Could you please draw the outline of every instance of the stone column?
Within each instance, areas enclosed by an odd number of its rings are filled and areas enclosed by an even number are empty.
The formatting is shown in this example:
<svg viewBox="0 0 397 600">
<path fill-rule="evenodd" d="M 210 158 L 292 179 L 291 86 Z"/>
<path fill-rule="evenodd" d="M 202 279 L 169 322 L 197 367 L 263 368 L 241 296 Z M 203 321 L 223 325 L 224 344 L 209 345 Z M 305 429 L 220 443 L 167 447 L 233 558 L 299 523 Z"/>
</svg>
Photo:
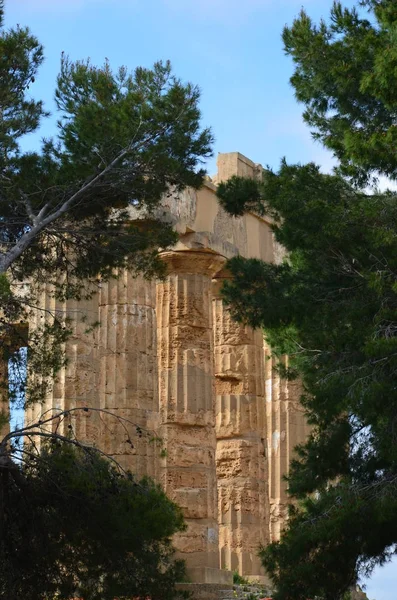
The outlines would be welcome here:
<svg viewBox="0 0 397 600">
<path fill-rule="evenodd" d="M 79 301 L 72 299 L 61 300 L 56 297 L 54 288 L 51 284 L 41 285 L 34 291 L 37 295 L 37 307 L 31 311 L 29 322 L 29 337 L 39 335 L 45 323 L 52 324 L 55 315 L 71 332 L 62 349 L 67 359 L 67 364 L 58 371 L 53 382 L 49 387 L 43 401 L 28 406 L 25 415 L 26 425 L 35 422 L 44 415 L 48 418 L 60 411 L 71 410 L 70 416 L 59 421 L 56 419 L 46 427 L 50 430 L 55 430 L 62 434 L 72 434 L 80 440 L 93 444 L 99 444 L 100 430 L 100 420 L 96 412 L 82 410 L 86 407 L 99 407 L 98 378 L 98 293 L 98 287 L 87 281 L 84 292 L 93 292 L 90 297 Z M 40 384 L 40 376 L 32 373 L 33 385 Z M 40 446 L 40 439 L 36 443 Z"/>
<path fill-rule="evenodd" d="M 121 465 L 140 477 L 147 475 L 155 478 L 161 449 L 153 440 L 158 426 L 158 388 L 155 301 L 156 295 L 155 283 L 133 275 L 125 270 L 120 276 L 102 284 L 99 299 L 99 337 L 98 348 L 100 369 L 99 380 L 99 406 L 115 415 L 101 415 L 101 443 L 104 450 L 116 458 Z"/>
<path fill-rule="evenodd" d="M 214 280 L 213 295 L 215 346 L 215 376 L 216 394 L 217 466 L 219 505 L 220 547 L 221 565 L 242 575 L 260 577 L 264 575 L 258 555 L 259 546 L 268 542 L 267 501 L 268 497 L 265 474 L 266 459 L 265 454 L 265 412 L 263 358 L 263 337 L 261 331 L 255 331 L 234 321 L 220 296 L 222 277 Z"/>
<path fill-rule="evenodd" d="M 166 448 L 166 455 L 162 460 L 161 481 L 168 495 L 182 507 L 187 525 L 187 531 L 176 536 L 175 543 L 181 558 L 186 560 L 190 580 L 204 583 L 215 583 L 229 580 L 219 568 L 217 508 L 217 487 L 215 457 L 216 441 L 214 417 L 213 341 L 211 291 L 211 279 L 225 261 L 219 256 L 210 252 L 188 251 L 173 251 L 162 254 L 168 269 L 168 277 L 157 285 L 158 350 L 159 366 L 159 392 L 162 435 Z"/>
<path fill-rule="evenodd" d="M 306 421 L 303 408 L 300 403 L 301 387 L 300 383 L 296 381 L 288 381 L 280 377 L 277 367 L 279 362 L 276 358 L 272 358 L 270 349 L 265 343 L 266 365 L 266 389 L 268 460 L 268 467 L 270 515 L 269 532 L 271 541 L 276 541 L 280 539 L 280 535 L 288 517 L 288 511 L 287 506 L 290 501 L 287 494 L 287 484 L 283 477 L 289 474 L 290 463 L 294 456 L 294 448 L 305 441 L 309 433 L 309 427 Z M 281 360 L 284 367 L 288 367 L 288 357 L 283 357 Z"/>
</svg>

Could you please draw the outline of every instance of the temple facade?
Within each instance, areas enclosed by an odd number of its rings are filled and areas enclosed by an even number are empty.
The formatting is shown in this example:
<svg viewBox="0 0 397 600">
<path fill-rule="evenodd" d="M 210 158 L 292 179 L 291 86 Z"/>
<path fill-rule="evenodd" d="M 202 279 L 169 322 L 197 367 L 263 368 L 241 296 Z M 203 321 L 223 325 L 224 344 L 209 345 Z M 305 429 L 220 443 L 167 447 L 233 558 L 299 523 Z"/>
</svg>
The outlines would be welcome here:
<svg viewBox="0 0 397 600">
<path fill-rule="evenodd" d="M 286 517 L 286 491 L 283 476 L 287 473 L 295 445 L 306 438 L 308 431 L 299 401 L 300 392 L 298 383 L 281 380 L 262 332 L 239 325 L 232 320 L 220 294 L 223 280 L 229 276 L 224 266 L 227 259 L 238 254 L 270 261 L 281 261 L 283 252 L 274 239 L 269 220 L 250 213 L 240 218 L 229 217 L 217 203 L 216 184 L 234 175 L 261 176 L 262 168 L 238 153 L 218 155 L 218 174 L 198 191 L 189 189 L 165 201 L 160 212 L 179 232 L 179 241 L 173 249 L 162 253 L 169 275 L 162 281 L 145 281 L 126 272 L 94 289 L 90 300 L 59 302 L 48 290 L 42 289 L 41 306 L 53 312 L 61 311 L 69 318 L 73 332 L 66 345 L 68 364 L 61 372 L 43 409 L 101 408 L 103 412 L 90 410 L 79 413 L 73 424 L 76 436 L 98 446 L 138 476 L 149 475 L 162 484 L 168 495 L 182 507 L 188 528 L 174 539 L 179 555 L 185 559 L 191 581 L 206 583 L 230 582 L 230 570 L 255 579 L 264 577 L 257 551 L 260 545 L 278 538 Z M 42 409 L 32 407 L 25 418 L 30 422 Z M 130 434 L 130 424 L 138 427 L 138 433 Z"/>
</svg>

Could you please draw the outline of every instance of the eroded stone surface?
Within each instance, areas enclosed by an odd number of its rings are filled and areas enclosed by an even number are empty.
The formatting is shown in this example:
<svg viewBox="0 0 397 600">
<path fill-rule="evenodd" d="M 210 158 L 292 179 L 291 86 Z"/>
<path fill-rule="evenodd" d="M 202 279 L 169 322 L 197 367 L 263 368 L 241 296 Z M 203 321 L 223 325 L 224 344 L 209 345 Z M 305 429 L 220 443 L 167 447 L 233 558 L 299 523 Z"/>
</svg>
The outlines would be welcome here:
<svg viewBox="0 0 397 600">
<path fill-rule="evenodd" d="M 266 408 L 267 472 L 269 508 L 268 516 L 270 541 L 278 540 L 283 527 L 287 519 L 287 486 L 284 476 L 288 475 L 290 462 L 296 446 L 305 440 L 309 433 L 309 428 L 304 416 L 304 412 L 299 400 L 301 393 L 300 385 L 297 381 L 289 382 L 281 379 L 277 370 L 278 361 L 271 356 L 271 351 L 265 343 L 265 372 Z M 283 357 L 284 366 L 288 366 L 288 358 Z"/>
<path fill-rule="evenodd" d="M 224 263 L 223 257 L 205 252 L 165 252 L 163 258 L 166 262 L 169 274 L 166 281 L 157 283 L 159 379 L 159 390 L 161 429 L 161 436 L 164 441 L 166 455 L 161 462 L 161 482 L 169 496 L 183 508 L 188 524 L 188 530 L 177 536 L 175 542 L 180 554 L 189 556 L 189 568 L 206 567 L 219 568 L 217 504 L 217 483 L 214 452 L 216 443 L 214 423 L 215 390 L 213 372 L 213 339 L 211 285 L 212 278 Z"/>
<path fill-rule="evenodd" d="M 215 381 L 216 391 L 216 421 L 217 443 L 216 457 L 218 484 L 218 516 L 220 528 L 220 551 L 222 567 L 252 575 L 263 575 L 258 555 L 258 547 L 268 541 L 268 534 L 265 522 L 267 488 L 266 484 L 264 376 L 263 338 L 261 333 L 235 323 L 220 296 L 221 278 L 214 279 L 213 290 Z"/>
<path fill-rule="evenodd" d="M 78 437 L 99 447 L 138 476 L 152 475 L 184 510 L 188 529 L 176 537 L 175 543 L 195 582 L 202 576 L 208 584 L 229 579 L 220 569 L 238 570 L 242 576 L 264 577 L 257 554 L 258 546 L 278 537 L 286 518 L 286 491 L 282 476 L 287 473 L 294 446 L 305 438 L 307 430 L 299 400 L 299 386 L 281 380 L 274 368 L 275 364 L 260 332 L 234 323 L 220 296 L 221 281 L 229 275 L 223 270 L 225 260 L 237 254 L 279 262 L 284 252 L 275 242 L 268 219 L 252 214 L 233 219 L 221 209 L 216 198 L 216 183 L 236 174 L 260 178 L 263 169 L 238 153 L 219 154 L 218 175 L 199 190 L 186 190 L 165 200 L 157 215 L 174 224 L 180 239 L 173 250 L 162 253 L 169 273 L 163 282 L 148 282 L 125 272 L 95 288 L 90 300 L 58 302 L 47 288 L 41 291 L 40 306 L 68 317 L 72 333 L 66 344 L 68 364 L 60 373 L 43 406 L 30 408 L 25 418 L 30 422 L 44 410 L 89 408 L 63 423 L 60 430 L 71 426 Z M 44 314 L 38 312 L 30 325 L 33 330 Z M 132 219 L 144 217 L 132 211 Z"/>
</svg>

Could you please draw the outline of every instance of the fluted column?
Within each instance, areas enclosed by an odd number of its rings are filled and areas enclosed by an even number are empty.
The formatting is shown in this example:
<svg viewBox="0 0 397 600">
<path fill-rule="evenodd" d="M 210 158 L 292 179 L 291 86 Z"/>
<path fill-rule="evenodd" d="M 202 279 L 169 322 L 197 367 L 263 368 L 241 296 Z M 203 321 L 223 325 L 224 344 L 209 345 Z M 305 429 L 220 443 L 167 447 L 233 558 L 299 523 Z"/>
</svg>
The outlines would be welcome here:
<svg viewBox="0 0 397 600">
<path fill-rule="evenodd" d="M 26 423 L 35 422 L 43 412 L 49 415 L 51 410 L 72 410 L 69 417 L 62 422 L 58 430 L 63 434 L 71 426 L 77 438 L 94 445 L 114 457 L 123 467 L 131 469 L 137 476 L 149 475 L 156 476 L 156 466 L 161 450 L 158 443 L 152 441 L 158 425 L 158 391 L 155 300 L 155 284 L 125 271 L 91 288 L 91 296 L 78 302 L 72 298 L 64 301 L 57 299 L 51 286 L 43 286 L 38 292 L 38 307 L 32 312 L 30 323 L 32 334 L 47 321 L 51 321 L 54 315 L 65 321 L 71 332 L 65 343 L 66 365 L 59 372 L 43 403 L 29 406 L 25 416 Z M 75 408 L 88 409 L 75 412 Z M 58 427 L 58 423 L 54 422 L 52 428 Z"/>
<path fill-rule="evenodd" d="M 159 392 L 162 434 L 166 448 L 166 456 L 162 459 L 161 480 L 168 495 L 183 508 L 188 530 L 176 536 L 175 543 L 181 557 L 186 560 L 189 574 L 192 580 L 206 580 L 205 568 L 219 569 L 217 507 L 217 490 L 215 457 L 216 441 L 214 415 L 213 341 L 211 291 L 212 276 L 221 268 L 224 259 L 210 252 L 182 251 L 163 253 L 163 260 L 167 263 L 168 277 L 157 285 L 158 348 L 159 370 Z"/>
<path fill-rule="evenodd" d="M 71 330 L 71 334 L 67 339 L 65 345 L 66 365 L 57 375 L 52 391 L 47 398 L 43 408 L 48 409 L 72 410 L 71 417 L 64 421 L 60 430 L 66 433 L 68 426 L 72 427 L 74 435 L 79 439 L 91 444 L 100 446 L 100 432 L 101 424 L 98 414 L 91 411 L 85 411 L 84 408 L 99 408 L 99 385 L 98 341 L 99 299 L 98 288 L 87 282 L 86 293 L 91 288 L 92 293 L 91 297 L 80 300 L 70 299 L 63 301 L 58 301 L 48 289 L 45 300 L 45 310 L 49 315 L 56 314 L 59 319 L 66 319 L 66 325 Z"/>
<path fill-rule="evenodd" d="M 271 351 L 265 343 L 266 365 L 266 408 L 268 455 L 269 502 L 270 508 L 269 533 L 271 541 L 276 541 L 280 539 L 280 535 L 288 517 L 288 510 L 287 506 L 290 501 L 287 492 L 287 484 L 283 477 L 288 476 L 291 461 L 294 457 L 294 448 L 299 444 L 305 442 L 309 433 L 309 429 L 300 400 L 301 390 L 301 385 L 299 381 L 288 381 L 280 376 L 278 369 L 279 361 L 271 355 Z M 288 367 L 288 357 L 282 357 L 281 362 L 284 367 Z"/>
<path fill-rule="evenodd" d="M 70 426 L 77 439 L 100 446 L 100 419 L 96 413 L 73 409 L 99 406 L 98 382 L 98 322 L 99 316 L 98 299 L 98 287 L 87 281 L 85 293 L 91 292 L 90 297 L 78 301 L 74 299 L 57 299 L 53 285 L 43 285 L 36 290 L 37 298 L 37 306 L 31 313 L 29 323 L 29 337 L 39 335 L 45 323 L 51 324 L 55 317 L 71 331 L 63 347 L 67 361 L 66 365 L 59 370 L 43 401 L 29 406 L 25 414 L 25 420 L 27 424 L 37 421 L 43 414 L 47 417 L 60 411 L 71 410 L 70 416 L 59 423 L 55 420 L 47 428 L 70 434 Z M 40 385 L 40 376 L 32 373 L 33 385 Z"/>
<path fill-rule="evenodd" d="M 216 424 L 217 436 L 217 466 L 219 505 L 220 549 L 222 566 L 244 575 L 261 576 L 263 572 L 258 554 L 259 546 L 268 542 L 267 501 L 265 442 L 265 423 L 263 355 L 263 343 L 262 332 L 236 323 L 232 318 L 220 295 L 223 278 L 216 278 L 213 284 L 213 301 L 215 344 Z"/>
<path fill-rule="evenodd" d="M 100 368 L 99 381 L 99 408 L 112 412 L 112 415 L 101 414 L 101 441 L 103 449 L 115 458 L 124 468 L 128 468 L 139 477 L 147 475 L 155 478 L 160 450 L 159 446 L 153 441 L 155 431 L 158 425 L 158 389 L 155 299 L 155 283 L 135 276 L 125 270 L 116 278 L 112 278 L 101 286 L 99 301 L 99 337 L 98 348 Z"/>
</svg>

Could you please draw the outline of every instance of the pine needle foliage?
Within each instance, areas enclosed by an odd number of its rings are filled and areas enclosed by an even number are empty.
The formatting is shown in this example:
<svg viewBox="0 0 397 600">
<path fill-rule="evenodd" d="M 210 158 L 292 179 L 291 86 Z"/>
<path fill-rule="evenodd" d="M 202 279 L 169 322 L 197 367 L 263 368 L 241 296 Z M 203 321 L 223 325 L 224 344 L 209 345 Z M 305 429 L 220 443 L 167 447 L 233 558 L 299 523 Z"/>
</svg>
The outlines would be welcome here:
<svg viewBox="0 0 397 600">
<path fill-rule="evenodd" d="M 26 151 L 21 148 L 21 140 L 39 129 L 40 125 L 49 116 L 42 101 L 33 100 L 29 92 L 36 81 L 44 56 L 42 46 L 29 29 L 20 26 L 7 30 L 4 24 L 5 3 L 0 1 L 0 347 L 4 361 L 16 359 L 15 348 L 28 345 L 28 365 L 35 365 L 35 373 L 49 384 L 62 363 L 60 351 L 70 330 L 65 315 L 46 313 L 42 334 L 21 334 L 37 307 L 42 288 L 60 300 L 85 298 L 93 294 L 101 283 L 125 270 L 149 278 L 164 276 L 165 266 L 159 258 L 159 251 L 176 243 L 177 235 L 165 217 L 160 204 L 165 197 L 178 193 L 187 187 L 200 188 L 205 174 L 202 163 L 212 152 L 212 133 L 201 125 L 200 92 L 196 85 L 183 82 L 174 75 L 169 61 L 155 63 L 152 69 L 139 67 L 131 71 L 124 66 L 114 71 L 107 61 L 99 68 L 87 60 L 73 62 L 63 52 L 55 90 L 57 124 L 52 137 L 44 140 L 37 151 Z M 40 390 L 31 388 L 21 391 L 34 402 L 45 395 L 45 384 Z M 37 357 L 47 356 L 47 362 Z"/>
<path fill-rule="evenodd" d="M 283 34 L 286 52 L 294 59 L 295 71 L 291 81 L 298 99 L 305 104 L 304 118 L 318 139 L 339 158 L 339 166 L 332 175 L 323 174 L 316 165 L 288 165 L 284 160 L 277 171 L 266 170 L 260 183 L 236 177 L 218 187 L 219 200 L 231 215 L 242 215 L 246 210 L 273 216 L 275 238 L 287 251 L 281 265 L 236 257 L 227 264 L 234 277 L 224 288 L 224 296 L 236 319 L 256 327 L 263 327 L 276 355 L 286 353 L 290 355 L 289 378 L 300 377 L 305 389 L 301 400 L 313 429 L 307 443 L 298 447 L 288 481 L 291 503 L 289 523 L 280 541 L 260 550 L 264 565 L 277 585 L 276 600 L 339 599 L 362 576 L 370 574 L 375 566 L 384 564 L 395 552 L 397 537 L 397 193 L 362 187 L 381 174 L 396 179 L 396 155 L 393 141 L 397 122 L 395 97 L 397 42 L 397 14 L 395 1 L 382 0 L 365 2 L 353 9 L 345 9 L 335 1 L 329 21 L 315 25 L 304 11 Z"/>
<path fill-rule="evenodd" d="M 34 403 L 36 414 L 52 387 L 61 367 L 65 365 L 64 349 L 72 328 L 64 309 L 67 299 L 80 300 L 94 295 L 101 283 L 125 270 L 149 278 L 166 274 L 158 251 L 174 244 L 178 238 L 170 223 L 163 219 L 162 199 L 188 187 L 200 188 L 205 174 L 202 163 L 211 155 L 212 133 L 201 125 L 199 88 L 176 77 L 168 61 L 157 61 L 152 68 L 112 69 L 107 60 L 100 68 L 87 60 L 72 62 L 65 53 L 61 57 L 60 70 L 54 90 L 57 120 L 53 135 L 35 151 L 25 151 L 21 142 L 50 116 L 42 101 L 31 98 L 31 86 L 35 84 L 44 56 L 42 45 L 27 27 L 4 28 L 5 2 L 0 0 L 0 493 L 0 597 L 36 600 L 92 600 L 136 597 L 168 600 L 175 596 L 175 583 L 183 577 L 183 564 L 175 558 L 170 537 L 184 528 L 181 512 L 151 480 L 137 481 L 99 448 L 88 448 L 86 441 L 76 439 L 71 424 L 69 438 L 59 432 L 65 418 L 74 423 L 88 407 L 55 411 L 11 433 L 8 429 L 8 406 L 13 403 L 22 408 Z M 139 436 L 148 435 L 157 443 L 156 435 L 130 423 Z M 40 299 L 44 289 L 48 302 L 43 306 Z M 98 324 L 85 322 L 88 331 Z M 61 308 L 53 311 L 54 297 Z M 7 364 L 12 377 L 7 382 Z"/>
<path fill-rule="evenodd" d="M 24 460 L 1 470 L 0 523 L 0 595 L 5 598 L 28 598 L 32 600 L 60 599 L 111 600 L 115 598 L 149 597 L 155 600 L 175 598 L 175 583 L 184 577 L 184 562 L 176 560 L 170 536 L 185 528 L 181 511 L 165 494 L 161 488 L 148 479 L 136 480 L 131 473 L 122 473 L 92 449 L 61 442 L 54 439 L 44 446 L 40 454 L 25 448 L 23 452 Z"/>
</svg>

